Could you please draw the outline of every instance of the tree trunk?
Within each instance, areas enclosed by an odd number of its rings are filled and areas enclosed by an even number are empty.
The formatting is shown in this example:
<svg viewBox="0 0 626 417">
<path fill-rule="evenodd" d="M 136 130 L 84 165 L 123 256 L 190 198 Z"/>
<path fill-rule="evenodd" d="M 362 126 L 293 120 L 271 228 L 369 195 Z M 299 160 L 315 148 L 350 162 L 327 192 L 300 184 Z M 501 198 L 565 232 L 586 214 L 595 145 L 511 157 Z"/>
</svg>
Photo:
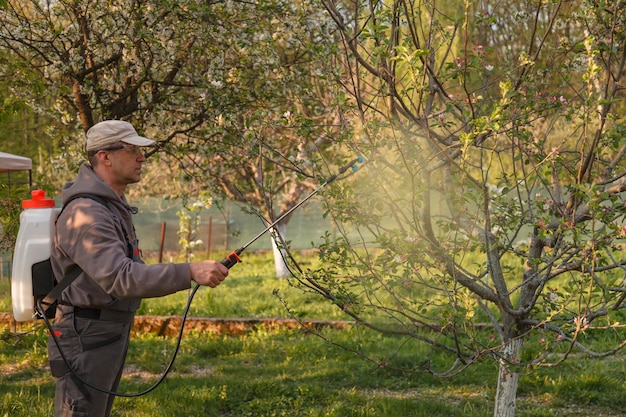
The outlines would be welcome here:
<svg viewBox="0 0 626 417">
<path fill-rule="evenodd" d="M 273 231 L 271 231 L 272 235 L 272 244 L 276 274 L 276 276 L 280 278 L 284 278 L 288 277 L 290 273 L 287 265 L 284 259 L 284 255 L 286 255 L 286 250 L 277 245 L 277 240 L 280 245 L 281 241 L 280 237 L 284 238 L 287 227 L 286 223 L 282 223 L 275 226 Z M 274 237 L 275 233 L 278 236 Z"/>
<path fill-rule="evenodd" d="M 494 417 L 515 417 L 516 398 L 519 374 L 513 365 L 511 365 L 519 362 L 519 356 L 523 343 L 521 337 L 507 340 L 502 351 L 503 358 L 500 361 L 494 412 Z"/>
</svg>

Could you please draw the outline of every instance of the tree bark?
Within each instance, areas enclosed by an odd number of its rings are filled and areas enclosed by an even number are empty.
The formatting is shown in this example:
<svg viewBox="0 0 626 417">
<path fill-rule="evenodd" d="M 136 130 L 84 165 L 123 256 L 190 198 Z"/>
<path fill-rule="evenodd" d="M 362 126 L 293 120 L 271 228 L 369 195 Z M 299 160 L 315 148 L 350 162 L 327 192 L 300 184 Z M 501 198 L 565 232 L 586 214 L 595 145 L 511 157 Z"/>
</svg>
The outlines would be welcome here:
<svg viewBox="0 0 626 417">
<path fill-rule="evenodd" d="M 274 259 L 276 274 L 277 277 L 282 278 L 287 278 L 290 273 L 287 265 L 283 257 L 286 255 L 286 249 L 280 247 L 277 243 L 281 244 L 281 236 L 283 240 L 284 238 L 287 227 L 287 224 L 281 222 L 280 224 L 276 225 L 272 231 L 272 244 Z"/>
<path fill-rule="evenodd" d="M 503 357 L 500 361 L 494 412 L 494 417 L 514 417 L 516 408 L 516 398 L 519 375 L 514 365 L 519 362 L 519 356 L 523 343 L 522 338 L 514 338 L 506 341 L 502 353 Z"/>
</svg>

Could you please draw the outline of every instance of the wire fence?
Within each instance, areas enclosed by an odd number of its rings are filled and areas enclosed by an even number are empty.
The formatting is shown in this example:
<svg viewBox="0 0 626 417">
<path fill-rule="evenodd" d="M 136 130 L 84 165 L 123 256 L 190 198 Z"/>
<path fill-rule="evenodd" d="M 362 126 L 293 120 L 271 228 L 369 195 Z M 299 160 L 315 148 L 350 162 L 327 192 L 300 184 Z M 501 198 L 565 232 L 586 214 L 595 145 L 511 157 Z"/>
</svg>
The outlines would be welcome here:
<svg viewBox="0 0 626 417">
<path fill-rule="evenodd" d="M 258 216 L 247 212 L 243 206 L 232 204 L 227 204 L 222 207 L 215 205 L 208 209 L 202 210 L 199 215 L 199 225 L 192 235 L 185 238 L 196 242 L 194 253 L 221 259 L 233 250 L 239 248 L 267 226 Z M 152 256 L 156 253 L 163 253 L 163 262 L 179 260 L 180 249 L 179 240 L 179 218 L 177 213 L 182 207 L 178 204 L 165 207 L 162 202 L 152 198 L 138 205 L 139 213 L 134 216 L 134 222 L 143 253 Z M 288 224 L 285 239 L 293 250 L 306 250 L 321 242 L 321 237 L 328 231 L 333 231 L 331 222 L 324 218 L 320 201 L 311 200 L 294 212 Z M 0 279 L 11 277 L 12 253 L 4 252 L 0 254 Z M 249 247 L 247 251 L 260 251 L 271 250 L 272 246 L 269 233 Z"/>
<path fill-rule="evenodd" d="M 228 251 L 235 249 L 251 239 L 267 226 L 257 215 L 247 212 L 244 207 L 236 204 L 228 204 L 222 207 L 213 206 L 209 209 L 201 211 L 199 227 L 188 239 L 200 242 L 197 250 Z M 178 251 L 180 247 L 178 243 L 179 218 L 176 213 L 180 210 L 180 206 L 175 206 L 157 211 L 151 210 L 156 204 L 139 205 L 140 212 L 135 216 L 135 224 L 143 251 L 151 251 L 158 250 L 163 240 L 164 251 Z M 322 235 L 327 231 L 332 229 L 330 222 L 324 219 L 320 201 L 311 201 L 295 212 L 289 221 L 285 238 L 293 249 L 306 249 L 311 248 L 313 242 L 319 242 Z M 271 241 L 269 235 L 266 239 L 261 238 L 250 247 L 251 250 L 271 250 Z M 161 238 L 163 225 L 165 225 L 165 238 Z"/>
</svg>

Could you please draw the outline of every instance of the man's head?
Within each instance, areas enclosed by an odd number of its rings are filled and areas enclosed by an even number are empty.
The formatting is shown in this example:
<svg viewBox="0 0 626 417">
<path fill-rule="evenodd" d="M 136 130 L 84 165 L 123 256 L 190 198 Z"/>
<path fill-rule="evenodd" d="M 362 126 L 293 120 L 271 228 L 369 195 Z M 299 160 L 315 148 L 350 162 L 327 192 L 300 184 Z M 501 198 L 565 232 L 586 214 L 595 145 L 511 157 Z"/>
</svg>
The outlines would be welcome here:
<svg viewBox="0 0 626 417">
<path fill-rule="evenodd" d="M 119 120 L 108 120 L 96 124 L 89 129 L 86 134 L 87 139 L 86 146 L 86 150 L 88 154 L 92 153 L 99 150 L 104 150 L 116 145 L 120 142 L 141 147 L 154 146 L 156 142 L 150 139 L 138 135 L 133 126 L 127 122 Z"/>
<path fill-rule="evenodd" d="M 87 139 L 86 148 L 89 160 L 95 172 L 106 182 L 121 194 L 128 184 L 138 182 L 141 177 L 141 165 L 146 161 L 143 148 L 156 145 L 155 141 L 138 135 L 136 131 L 130 123 L 116 120 L 102 121 L 90 128 L 86 134 Z"/>
</svg>

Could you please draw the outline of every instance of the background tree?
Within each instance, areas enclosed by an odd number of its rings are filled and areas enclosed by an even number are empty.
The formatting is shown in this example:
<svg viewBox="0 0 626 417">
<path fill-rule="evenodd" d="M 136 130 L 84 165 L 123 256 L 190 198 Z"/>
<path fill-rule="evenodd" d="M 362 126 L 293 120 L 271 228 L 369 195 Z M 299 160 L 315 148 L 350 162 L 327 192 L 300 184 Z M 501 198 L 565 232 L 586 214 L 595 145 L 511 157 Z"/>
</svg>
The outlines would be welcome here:
<svg viewBox="0 0 626 417">
<path fill-rule="evenodd" d="M 316 183 L 315 163 L 337 139 L 336 125 L 339 119 L 332 105 L 333 93 L 324 77 L 311 77 L 328 50 L 326 37 L 309 35 L 311 25 L 323 27 L 307 3 L 269 0 L 254 5 L 248 2 L 138 1 L 91 2 L 78 0 L 48 2 L 32 1 L 5 1 L 1 9 L 0 38 L 11 59 L 4 67 L 18 63 L 37 74 L 23 80 L 15 73 L 19 85 L 13 92 L 57 120 L 57 124 L 69 126 L 76 133 L 64 137 L 68 157 L 55 160 L 57 182 L 61 183 L 82 158 L 80 146 L 82 133 L 102 119 L 123 119 L 132 122 L 141 134 L 158 138 L 160 147 L 151 168 L 160 175 L 183 179 L 184 187 L 165 189 L 159 178 L 145 181 L 146 187 L 158 183 L 154 191 L 176 196 L 183 192 L 193 193 L 208 188 L 218 196 L 232 198 L 255 207 L 268 219 L 273 220 L 298 201 L 301 194 Z M 41 94 L 50 99 L 53 105 L 35 100 Z"/>
<path fill-rule="evenodd" d="M 50 143 L 44 140 L 40 134 L 45 128 L 45 119 L 39 116 L 23 101 L 11 91 L 19 86 L 13 78 L 13 74 L 20 72 L 28 74 L 29 69 L 21 67 L 16 63 L 10 61 L 5 50 L 0 50 L 0 62 L 5 62 L 5 71 L 0 74 L 0 151 L 30 157 L 34 161 L 32 173 L 25 171 L 20 171 L 0 174 L 3 180 L 0 186 L 0 252 L 12 252 L 19 227 L 19 215 L 21 211 L 21 201 L 30 195 L 29 190 L 31 177 L 34 186 L 41 187 L 39 165 L 43 159 L 47 160 L 51 152 Z"/>
<path fill-rule="evenodd" d="M 619 324 L 623 320 L 624 268 L 623 243 L 626 181 L 623 100 L 625 12 L 625 2 L 531 2 L 451 2 L 443 8 L 431 1 L 361 2 L 322 0 L 343 38 L 345 54 L 344 86 L 352 95 L 355 119 L 363 126 L 354 143 L 368 158 L 367 175 L 335 187 L 328 209 L 344 232 L 337 240 L 329 237 L 321 249 L 322 266 L 296 275 L 301 287 L 331 299 L 364 330 L 357 334 L 365 339 L 368 329 L 405 338 L 387 358 L 369 358 L 380 366 L 451 376 L 480 360 L 493 359 L 499 366 L 494 416 L 514 416 L 519 371 L 529 366 L 553 366 L 577 351 L 600 356 L 616 353 L 626 342 Z M 426 343 L 450 353 L 449 364 L 405 360 L 413 345 Z M 592 351 L 586 342 L 604 328 L 608 344 L 603 352 Z M 366 357 L 365 344 L 358 340 L 349 348 Z M 491 322 L 494 332 L 479 331 L 485 322 Z"/>
</svg>

